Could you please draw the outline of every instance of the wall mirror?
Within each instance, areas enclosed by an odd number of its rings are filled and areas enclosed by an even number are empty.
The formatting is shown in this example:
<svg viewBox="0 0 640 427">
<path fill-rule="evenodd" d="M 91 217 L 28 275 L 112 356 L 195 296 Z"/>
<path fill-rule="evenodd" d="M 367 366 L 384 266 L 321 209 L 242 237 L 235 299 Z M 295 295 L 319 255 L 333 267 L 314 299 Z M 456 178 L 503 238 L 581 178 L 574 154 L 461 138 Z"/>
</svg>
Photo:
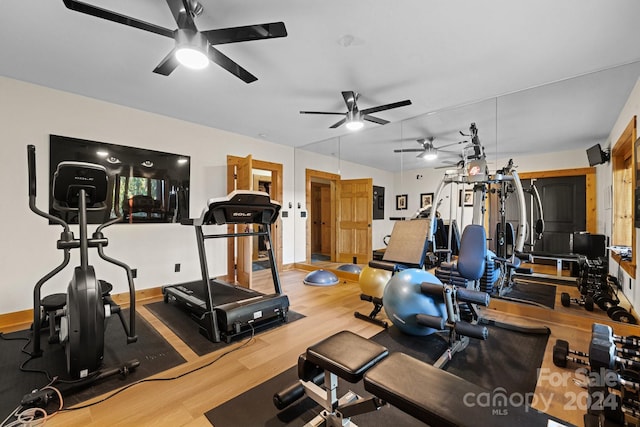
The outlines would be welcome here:
<svg viewBox="0 0 640 427">
<path fill-rule="evenodd" d="M 527 170 L 561 169 L 561 165 L 536 163 L 536 156 L 552 151 L 586 149 L 598 142 L 606 147 L 608 135 L 640 73 L 640 61 L 463 105 L 438 109 L 420 116 L 382 126 L 372 125 L 357 133 L 341 134 L 334 138 L 299 147 L 295 151 L 295 202 L 300 206 L 305 206 L 305 169 L 309 168 L 338 174 L 346 178 L 358 178 L 358 165 L 373 168 L 385 179 L 391 179 L 392 185 L 385 185 L 385 219 L 373 221 L 373 248 L 383 246 L 382 237 L 391 231 L 394 222 L 389 218 L 410 216 L 419 208 L 421 194 L 433 192 L 447 169 L 454 166 L 459 156 L 456 143 L 466 139 L 460 132 L 468 133 L 470 124 L 475 123 L 487 156 L 490 171 L 494 172 L 511 158 Z M 306 224 L 301 221 L 296 221 L 296 262 L 301 263 L 313 261 L 305 258 Z M 428 137 L 433 138 L 432 144 L 436 149 L 443 147 L 437 161 L 430 164 L 415 151 L 394 152 L 398 150 L 422 149 Z M 445 194 L 438 208 L 446 215 L 459 215 L 465 211 L 458 208 L 457 195 Z M 618 109 L 602 109 L 600 99 L 613 94 L 619 102 Z M 395 195 L 407 194 L 407 210 L 402 213 L 395 210 Z M 471 218 L 470 214 L 458 223 L 463 224 Z M 372 185 L 382 185 L 375 176 Z M 596 132 L 603 127 L 607 132 Z"/>
</svg>

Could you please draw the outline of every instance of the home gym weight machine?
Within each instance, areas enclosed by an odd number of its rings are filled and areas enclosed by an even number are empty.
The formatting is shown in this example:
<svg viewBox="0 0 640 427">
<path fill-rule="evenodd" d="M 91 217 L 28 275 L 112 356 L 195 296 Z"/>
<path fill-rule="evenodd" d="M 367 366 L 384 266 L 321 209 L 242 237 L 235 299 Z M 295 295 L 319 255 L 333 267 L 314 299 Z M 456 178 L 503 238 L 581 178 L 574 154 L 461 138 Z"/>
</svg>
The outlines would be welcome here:
<svg viewBox="0 0 640 427">
<path fill-rule="evenodd" d="M 87 212 L 92 211 L 103 211 L 107 209 L 108 179 L 106 169 L 98 164 L 70 161 L 65 161 L 58 164 L 54 175 L 52 193 L 54 209 L 59 212 L 78 214 L 79 238 L 75 238 L 68 223 L 62 219 L 39 209 L 36 205 L 36 169 L 35 146 L 28 145 L 29 207 L 36 214 L 64 227 L 56 248 L 63 250 L 64 257 L 61 263 L 37 282 L 33 292 L 33 344 L 32 357 L 38 357 L 43 354 L 40 335 L 43 318 L 47 318 L 50 329 L 49 343 L 59 341 L 65 348 L 68 375 L 78 379 L 91 379 L 104 378 L 107 371 L 100 370 L 103 361 L 106 320 L 112 314 L 117 314 L 127 336 L 127 343 L 137 342 L 135 331 L 135 291 L 131 269 L 128 265 L 105 254 L 103 249 L 109 243 L 102 233 L 103 229 L 120 221 L 122 217 L 113 218 L 99 225 L 91 238 L 87 233 Z M 88 248 L 96 248 L 100 257 L 105 261 L 123 268 L 126 272 L 129 289 L 129 302 L 130 316 L 128 325 L 120 308 L 109 295 L 112 285 L 97 279 L 93 266 L 88 263 Z M 41 291 L 43 284 L 64 269 L 70 261 L 71 249 L 79 249 L 81 263 L 75 269 L 66 294 L 52 294 L 41 299 Z M 109 370 L 109 374 L 126 373 L 140 364 L 136 359 L 125 363 L 121 369 Z"/>
<path fill-rule="evenodd" d="M 496 243 L 497 253 L 493 260 L 500 267 L 500 274 L 495 286 L 490 289 L 480 288 L 488 292 L 494 297 L 512 300 L 519 302 L 538 305 L 536 302 L 506 296 L 513 288 L 515 271 L 525 271 L 519 268 L 522 260 L 520 257 L 527 258 L 523 251 L 528 231 L 527 211 L 525 205 L 525 192 L 511 158 L 506 166 L 492 174 L 489 173 L 484 149 L 479 140 L 477 127 L 472 123 L 470 129 L 472 138 L 472 142 L 464 147 L 462 155 L 463 160 L 459 168 L 447 171 L 434 194 L 434 201 L 439 202 L 442 198 L 445 187 L 454 184 L 458 186 L 473 185 L 473 203 L 472 224 L 483 225 L 486 211 L 486 199 L 488 191 L 495 191 L 499 196 L 499 213 L 500 219 L 496 235 Z M 515 193 L 518 203 L 518 223 L 515 230 L 506 222 L 505 209 L 506 196 L 511 193 Z M 532 231 L 539 237 L 543 231 L 543 221 L 539 220 Z M 428 238 L 433 242 L 436 232 L 435 223 L 432 223 Z M 530 190 L 531 194 L 536 197 L 538 191 Z M 449 209 L 453 212 L 453 203 Z M 539 211 L 542 212 L 539 202 Z M 464 209 L 462 214 L 464 222 Z M 453 199 L 453 189 L 451 195 Z"/>
<path fill-rule="evenodd" d="M 282 292 L 271 241 L 271 225 L 277 220 L 281 206 L 278 202 L 271 200 L 268 193 L 258 191 L 236 190 L 225 197 L 210 199 L 199 218 L 180 221 L 184 225 L 193 226 L 195 230 L 201 270 L 201 280 L 165 286 L 162 288 L 165 304 L 172 300 L 185 307 L 198 323 L 200 333 L 213 342 L 218 342 L 224 339 L 228 342 L 233 338 L 251 329 L 287 319 L 289 300 Z M 205 241 L 209 239 L 244 237 L 248 236 L 264 236 L 270 265 L 275 293 L 267 295 L 244 287 L 226 283 L 210 277 L 206 254 Z M 203 227 L 211 225 L 225 225 L 227 224 L 248 226 L 255 223 L 261 227 L 260 231 L 213 234 L 205 234 Z"/>
</svg>

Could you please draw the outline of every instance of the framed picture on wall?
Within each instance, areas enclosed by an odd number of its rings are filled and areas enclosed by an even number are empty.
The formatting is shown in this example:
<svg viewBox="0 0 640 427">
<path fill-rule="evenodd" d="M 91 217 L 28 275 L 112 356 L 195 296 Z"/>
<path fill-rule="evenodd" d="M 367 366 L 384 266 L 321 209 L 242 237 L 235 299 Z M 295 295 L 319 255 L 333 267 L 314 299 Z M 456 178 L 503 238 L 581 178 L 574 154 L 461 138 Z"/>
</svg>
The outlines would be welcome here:
<svg viewBox="0 0 640 427">
<path fill-rule="evenodd" d="M 468 189 L 466 190 L 460 190 L 459 199 L 459 206 L 462 207 L 472 207 L 473 205 L 473 191 L 472 189 Z"/>
<path fill-rule="evenodd" d="M 396 210 L 406 210 L 407 208 L 407 196 L 408 195 L 405 194 L 401 195 L 397 195 L 396 198 Z"/>
<path fill-rule="evenodd" d="M 434 193 L 421 193 L 420 196 L 420 208 L 423 208 L 427 206 L 432 205 Z"/>
</svg>

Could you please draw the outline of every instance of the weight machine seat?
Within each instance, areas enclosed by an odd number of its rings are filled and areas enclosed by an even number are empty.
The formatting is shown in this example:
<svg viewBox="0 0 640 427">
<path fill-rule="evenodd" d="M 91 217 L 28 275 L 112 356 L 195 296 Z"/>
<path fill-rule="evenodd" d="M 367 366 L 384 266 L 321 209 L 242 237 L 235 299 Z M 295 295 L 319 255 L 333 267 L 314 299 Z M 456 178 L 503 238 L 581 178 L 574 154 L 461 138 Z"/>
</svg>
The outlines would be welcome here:
<svg viewBox="0 0 640 427">
<path fill-rule="evenodd" d="M 393 353 L 364 374 L 364 384 L 365 390 L 392 405 L 432 427 L 474 426 L 489 426 L 496 427 L 520 425 L 531 426 L 535 425 L 546 426 L 546 416 L 531 408 L 509 406 L 508 411 L 509 417 L 493 414 L 491 407 L 483 407 L 477 404 L 476 398 L 491 392 L 479 386 L 403 353 Z M 469 395 L 468 401 L 476 405 L 467 404 L 464 397 Z"/>
<path fill-rule="evenodd" d="M 487 251 L 486 242 L 486 233 L 483 226 L 471 224 L 466 226 L 462 234 L 459 254 L 457 262 L 458 271 L 461 276 L 469 280 L 478 280 L 484 275 Z"/>
<path fill-rule="evenodd" d="M 339 377 L 353 383 L 359 382 L 366 371 L 388 355 L 387 348 L 352 332 L 346 330 L 337 333 L 309 347 L 306 353 L 306 360 L 325 370 L 335 374 Z"/>
</svg>

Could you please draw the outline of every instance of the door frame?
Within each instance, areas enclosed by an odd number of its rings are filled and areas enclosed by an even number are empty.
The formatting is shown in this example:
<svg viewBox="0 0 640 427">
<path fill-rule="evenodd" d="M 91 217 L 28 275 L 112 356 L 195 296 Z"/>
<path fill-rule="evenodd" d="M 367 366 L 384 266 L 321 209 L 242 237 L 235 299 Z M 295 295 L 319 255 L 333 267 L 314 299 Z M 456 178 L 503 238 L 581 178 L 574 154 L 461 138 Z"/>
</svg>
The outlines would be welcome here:
<svg viewBox="0 0 640 427">
<path fill-rule="evenodd" d="M 331 214 L 330 225 L 334 231 L 331 235 L 331 249 L 330 253 L 332 263 L 336 258 L 336 242 L 338 230 L 336 226 L 337 222 L 336 195 L 336 191 L 341 177 L 337 174 L 310 169 L 305 169 L 305 205 L 308 211 L 306 224 L 305 257 L 305 262 L 311 265 L 311 226 L 310 222 L 312 205 L 311 200 L 312 196 L 311 191 L 311 184 L 313 180 L 321 180 L 330 184 L 331 200 L 330 208 Z"/>
<path fill-rule="evenodd" d="M 239 165 L 241 161 L 251 157 L 251 170 L 257 169 L 270 171 L 272 180 L 270 198 L 282 204 L 283 202 L 283 164 L 254 159 L 250 155 L 245 157 L 227 155 L 227 192 L 229 193 L 235 189 L 235 183 L 234 168 Z M 271 242 L 275 256 L 277 269 L 280 271 L 283 267 L 282 254 L 282 220 L 279 215 L 272 227 Z M 236 262 L 235 258 L 236 254 L 235 239 L 228 239 L 227 250 L 228 280 L 235 279 L 234 271 Z M 250 245 L 252 251 L 254 245 Z M 249 282 L 248 287 L 252 286 Z"/>
</svg>

